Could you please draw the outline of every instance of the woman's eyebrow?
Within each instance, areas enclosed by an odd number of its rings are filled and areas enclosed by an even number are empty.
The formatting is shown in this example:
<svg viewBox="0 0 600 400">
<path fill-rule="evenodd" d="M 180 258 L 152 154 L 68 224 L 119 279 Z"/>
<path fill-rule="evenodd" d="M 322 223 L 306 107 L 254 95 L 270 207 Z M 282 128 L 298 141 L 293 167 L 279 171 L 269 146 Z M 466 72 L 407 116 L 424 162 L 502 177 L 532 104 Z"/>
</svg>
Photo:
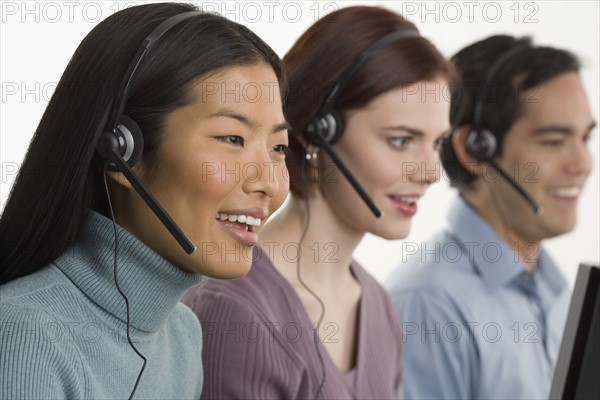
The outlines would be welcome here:
<svg viewBox="0 0 600 400">
<path fill-rule="evenodd" d="M 209 118 L 220 117 L 230 118 L 238 121 L 250 128 L 252 130 L 258 130 L 258 123 L 249 117 L 243 115 L 239 113 L 229 110 L 221 110 L 209 115 Z"/>
<path fill-rule="evenodd" d="M 221 110 L 209 115 L 209 118 L 221 117 L 230 118 L 238 121 L 245 125 L 254 131 L 258 130 L 259 125 L 256 121 L 251 118 L 237 112 L 230 110 Z M 291 130 L 292 128 L 289 122 L 285 121 L 276 125 L 273 129 L 272 133 L 277 133 L 284 130 Z"/>
</svg>

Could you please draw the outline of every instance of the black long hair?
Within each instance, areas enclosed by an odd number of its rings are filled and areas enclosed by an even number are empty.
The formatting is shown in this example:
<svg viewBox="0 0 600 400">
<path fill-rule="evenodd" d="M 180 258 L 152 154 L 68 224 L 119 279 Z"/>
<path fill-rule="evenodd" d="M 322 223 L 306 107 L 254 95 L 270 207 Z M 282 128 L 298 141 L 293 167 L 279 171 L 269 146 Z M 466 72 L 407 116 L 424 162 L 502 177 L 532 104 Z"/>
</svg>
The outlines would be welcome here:
<svg viewBox="0 0 600 400">
<path fill-rule="evenodd" d="M 102 162 L 95 152 L 96 143 L 107 122 L 111 108 L 128 65 L 144 38 L 165 19 L 180 13 L 198 10 L 196 6 L 176 3 L 160 3 L 130 7 L 110 16 L 95 27 L 83 40 L 70 61 L 40 121 L 0 219 L 0 285 L 31 273 L 47 265 L 59 256 L 74 242 L 90 209 L 106 214 L 107 207 L 103 184 Z M 142 68 L 125 107 L 125 114 L 136 120 L 144 135 L 144 149 L 142 159 L 151 173 L 167 114 L 191 101 L 190 89 L 197 80 L 218 69 L 229 66 L 254 64 L 264 62 L 273 68 L 284 97 L 286 82 L 281 60 L 271 48 L 248 28 L 212 13 L 200 13 L 168 31 L 158 42 Z"/>
</svg>

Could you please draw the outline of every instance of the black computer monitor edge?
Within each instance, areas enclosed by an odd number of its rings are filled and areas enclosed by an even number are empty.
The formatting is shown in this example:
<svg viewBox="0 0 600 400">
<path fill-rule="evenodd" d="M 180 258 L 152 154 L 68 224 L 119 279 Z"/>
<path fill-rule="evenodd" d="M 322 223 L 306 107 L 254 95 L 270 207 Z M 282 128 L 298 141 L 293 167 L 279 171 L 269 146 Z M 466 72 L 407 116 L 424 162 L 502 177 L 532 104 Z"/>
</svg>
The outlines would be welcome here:
<svg viewBox="0 0 600 400">
<path fill-rule="evenodd" d="M 600 309 L 596 309 L 600 290 L 600 269 L 598 262 L 580 263 L 572 296 L 553 379 L 549 399 L 553 400 L 574 399 L 577 392 L 577 387 L 580 382 L 580 376 L 586 371 L 581 371 L 583 365 L 586 348 L 592 340 L 600 340 L 600 338 L 595 339 L 591 336 L 599 332 L 590 332 L 594 320 L 600 318 Z"/>
</svg>

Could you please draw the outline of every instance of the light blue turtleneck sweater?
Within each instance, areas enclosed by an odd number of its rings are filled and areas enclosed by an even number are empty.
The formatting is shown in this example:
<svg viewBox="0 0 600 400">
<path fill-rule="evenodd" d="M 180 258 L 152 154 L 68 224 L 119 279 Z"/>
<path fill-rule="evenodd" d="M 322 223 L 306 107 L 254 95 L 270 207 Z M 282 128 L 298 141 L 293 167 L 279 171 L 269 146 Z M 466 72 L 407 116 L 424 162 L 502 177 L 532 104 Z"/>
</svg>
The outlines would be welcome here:
<svg viewBox="0 0 600 400">
<path fill-rule="evenodd" d="M 52 264 L 32 274 L 0 286 L 0 399 L 21 398 L 25 399 L 92 398 L 112 399 L 129 397 L 143 362 L 127 343 L 125 303 L 116 288 L 113 276 L 114 234 L 112 221 L 97 213 L 91 211 L 89 217 L 75 244 Z M 129 298 L 132 341 L 148 361 L 135 396 L 140 399 L 170 399 L 199 398 L 202 386 L 200 325 L 192 312 L 179 301 L 184 291 L 200 282 L 201 276 L 186 273 L 171 264 L 121 227 L 117 227 L 119 240 L 118 269 L 120 285 Z"/>
</svg>

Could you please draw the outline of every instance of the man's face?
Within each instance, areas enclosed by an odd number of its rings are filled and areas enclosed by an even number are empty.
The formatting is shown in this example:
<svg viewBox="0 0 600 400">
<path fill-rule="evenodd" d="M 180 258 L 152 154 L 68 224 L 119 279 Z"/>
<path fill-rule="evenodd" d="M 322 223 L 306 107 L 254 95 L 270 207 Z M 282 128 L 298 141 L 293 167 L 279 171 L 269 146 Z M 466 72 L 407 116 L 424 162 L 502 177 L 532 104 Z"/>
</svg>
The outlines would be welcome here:
<svg viewBox="0 0 600 400">
<path fill-rule="evenodd" d="M 510 230 L 520 238 L 533 243 L 571 231 L 576 226 L 576 208 L 579 197 L 592 167 L 592 161 L 588 145 L 591 132 L 595 125 L 586 95 L 577 73 L 566 73 L 557 76 L 541 85 L 530 90 L 523 94 L 523 114 L 512 126 L 504 138 L 502 156 L 498 157 L 498 162 L 523 188 L 543 210 L 542 215 L 536 215 L 522 198 L 503 179 L 483 190 L 491 189 L 497 198 Z M 487 182 L 494 181 L 496 176 L 492 169 L 484 177 Z"/>
</svg>

